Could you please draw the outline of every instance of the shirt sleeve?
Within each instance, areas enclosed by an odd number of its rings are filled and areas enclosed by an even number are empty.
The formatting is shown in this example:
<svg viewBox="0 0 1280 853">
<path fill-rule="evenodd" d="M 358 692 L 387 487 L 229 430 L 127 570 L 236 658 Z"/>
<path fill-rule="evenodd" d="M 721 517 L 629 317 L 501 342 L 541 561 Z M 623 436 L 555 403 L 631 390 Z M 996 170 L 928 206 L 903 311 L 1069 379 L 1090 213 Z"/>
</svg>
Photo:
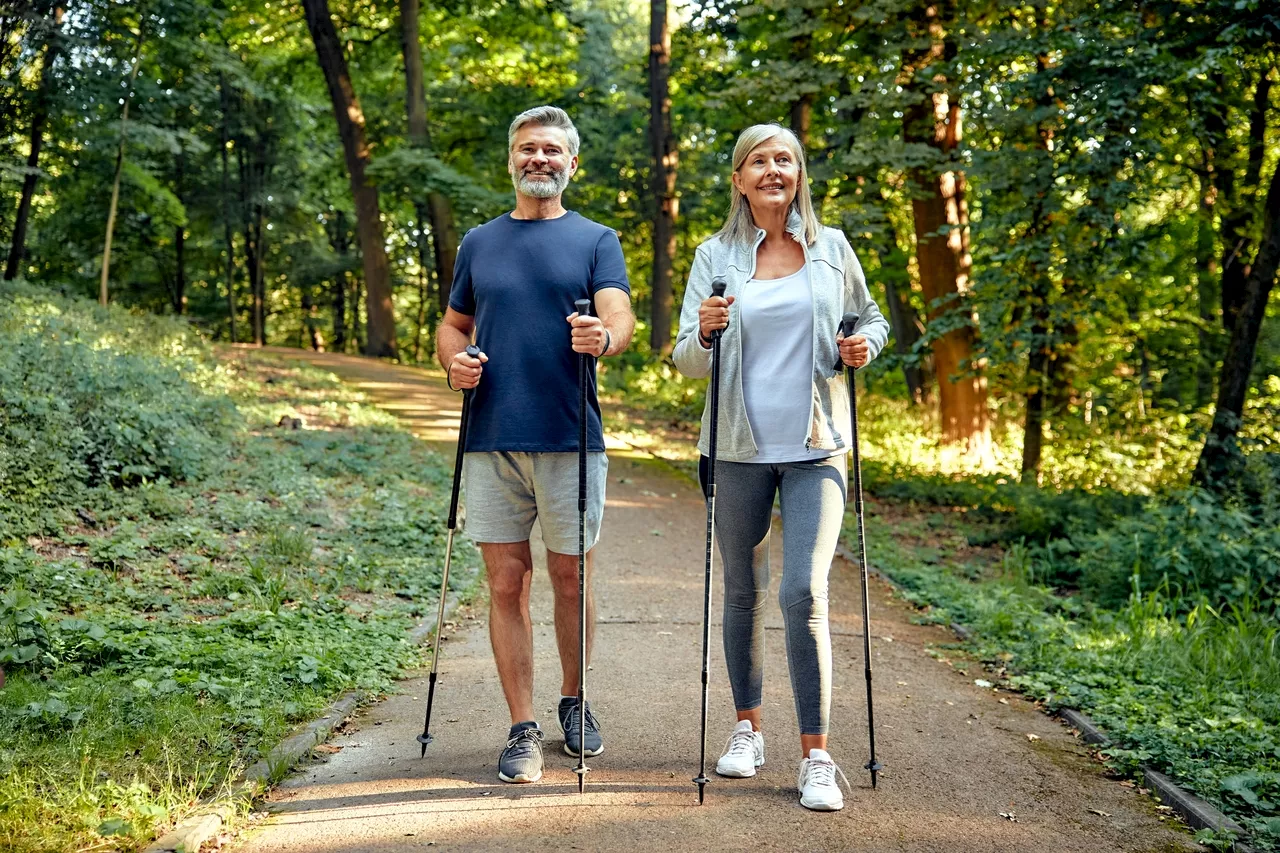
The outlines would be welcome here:
<svg viewBox="0 0 1280 853">
<path fill-rule="evenodd" d="M 625 261 L 617 234 L 611 229 L 606 229 L 596 243 L 591 288 L 592 294 L 604 288 L 619 288 L 630 294 L 629 283 Z"/>
<path fill-rule="evenodd" d="M 455 261 L 453 281 L 449 301 L 449 307 L 461 314 L 469 316 L 474 316 L 476 312 L 476 305 L 470 266 L 470 249 L 472 241 L 467 239 L 470 235 L 469 231 L 461 242 Z"/>
</svg>

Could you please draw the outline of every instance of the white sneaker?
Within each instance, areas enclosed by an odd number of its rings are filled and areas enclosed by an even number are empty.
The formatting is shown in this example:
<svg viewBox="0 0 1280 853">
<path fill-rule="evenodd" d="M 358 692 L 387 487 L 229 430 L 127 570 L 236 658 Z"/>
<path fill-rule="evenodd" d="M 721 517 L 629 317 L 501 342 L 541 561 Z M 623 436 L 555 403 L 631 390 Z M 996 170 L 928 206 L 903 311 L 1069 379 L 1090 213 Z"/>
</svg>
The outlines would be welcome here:
<svg viewBox="0 0 1280 853">
<path fill-rule="evenodd" d="M 848 780 L 826 751 L 817 748 L 810 750 L 809 758 L 803 759 L 800 765 L 797 785 L 799 789 L 801 805 L 812 810 L 825 811 L 835 811 L 843 808 L 843 796 L 836 778 L 843 779 L 846 786 L 849 786 Z"/>
<path fill-rule="evenodd" d="M 750 720 L 743 720 L 738 722 L 726 745 L 726 750 L 717 763 L 716 773 L 722 776 L 738 778 L 753 777 L 756 773 L 756 768 L 764 765 L 764 741 L 762 733 L 754 731 Z"/>
</svg>

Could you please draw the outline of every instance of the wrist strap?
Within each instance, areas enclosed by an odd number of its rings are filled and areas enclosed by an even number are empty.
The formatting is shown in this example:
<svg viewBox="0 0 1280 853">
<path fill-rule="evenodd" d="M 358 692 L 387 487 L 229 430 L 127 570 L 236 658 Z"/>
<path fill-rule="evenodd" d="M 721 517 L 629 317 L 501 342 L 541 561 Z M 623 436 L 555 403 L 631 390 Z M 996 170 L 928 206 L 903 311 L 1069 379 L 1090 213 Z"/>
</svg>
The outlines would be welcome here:
<svg viewBox="0 0 1280 853">
<path fill-rule="evenodd" d="M 456 392 L 460 390 L 456 388 L 452 385 L 451 378 L 451 371 L 453 364 L 452 360 L 449 365 L 446 369 L 446 382 L 450 390 Z"/>
<path fill-rule="evenodd" d="M 605 332 L 606 338 L 604 347 L 601 353 L 596 358 L 602 358 L 606 356 L 611 346 L 611 335 L 608 329 L 606 327 Z"/>
</svg>

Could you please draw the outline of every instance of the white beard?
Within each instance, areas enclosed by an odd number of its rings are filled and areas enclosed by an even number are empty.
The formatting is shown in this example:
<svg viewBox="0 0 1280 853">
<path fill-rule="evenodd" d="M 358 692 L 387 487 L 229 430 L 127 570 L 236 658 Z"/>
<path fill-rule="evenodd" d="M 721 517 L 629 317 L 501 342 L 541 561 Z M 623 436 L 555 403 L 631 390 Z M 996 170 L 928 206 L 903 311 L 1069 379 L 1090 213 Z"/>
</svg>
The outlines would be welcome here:
<svg viewBox="0 0 1280 853">
<path fill-rule="evenodd" d="M 567 168 L 560 170 L 548 170 L 550 180 L 534 180 L 523 174 L 513 176 L 513 185 L 517 193 L 533 198 L 544 199 L 550 199 L 560 196 L 566 190 L 569 180 Z"/>
</svg>

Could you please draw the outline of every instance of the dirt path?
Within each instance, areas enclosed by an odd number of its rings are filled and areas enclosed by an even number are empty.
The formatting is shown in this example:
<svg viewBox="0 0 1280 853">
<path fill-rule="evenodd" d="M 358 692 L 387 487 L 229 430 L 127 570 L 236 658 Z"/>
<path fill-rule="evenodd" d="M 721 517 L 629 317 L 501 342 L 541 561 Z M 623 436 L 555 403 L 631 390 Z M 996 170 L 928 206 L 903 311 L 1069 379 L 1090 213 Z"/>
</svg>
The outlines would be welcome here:
<svg viewBox="0 0 1280 853">
<path fill-rule="evenodd" d="M 950 640 L 942 630 L 910 624 L 910 613 L 883 584 L 873 584 L 873 649 L 876 678 L 877 753 L 886 768 L 875 792 L 862 766 L 867 757 L 858 580 L 856 568 L 837 559 L 831 582 L 834 676 L 831 751 L 853 783 L 843 813 L 813 814 L 799 806 L 794 788 L 800 749 L 776 603 L 768 611 L 765 716 L 767 763 L 753 780 L 712 780 L 701 808 L 692 782 L 698 758 L 704 509 L 697 487 L 638 453 L 611 452 L 606 520 L 597 563 L 599 630 L 587 690 L 606 737 L 606 752 L 591 761 L 586 796 L 577 795 L 573 758 L 564 755 L 554 712 L 559 684 L 548 584 L 542 564 L 534 581 L 536 696 L 546 737 L 546 774 L 537 785 L 507 786 L 496 779 L 496 764 L 509 721 L 489 649 L 484 608 L 459 613 L 442 652 L 433 723 L 436 741 L 418 758 L 425 678 L 403 681 L 401 692 L 363 711 L 332 744 L 337 751 L 291 775 L 269 798 L 270 817 L 233 847 L 237 852 L 512 849 L 653 850 L 1082 851 L 1171 851 L 1199 849 L 1186 834 L 1162 822 L 1152 801 L 1106 777 L 1067 730 L 1016 696 L 983 689 L 927 654 L 926 645 Z M 445 390 L 439 375 L 342 356 L 307 357 L 357 385 L 432 441 L 455 438 L 459 397 Z M 708 766 L 717 758 L 734 720 L 714 616 Z M 781 565 L 776 534 L 773 565 Z"/>
</svg>

